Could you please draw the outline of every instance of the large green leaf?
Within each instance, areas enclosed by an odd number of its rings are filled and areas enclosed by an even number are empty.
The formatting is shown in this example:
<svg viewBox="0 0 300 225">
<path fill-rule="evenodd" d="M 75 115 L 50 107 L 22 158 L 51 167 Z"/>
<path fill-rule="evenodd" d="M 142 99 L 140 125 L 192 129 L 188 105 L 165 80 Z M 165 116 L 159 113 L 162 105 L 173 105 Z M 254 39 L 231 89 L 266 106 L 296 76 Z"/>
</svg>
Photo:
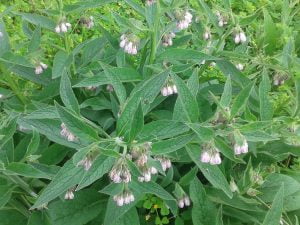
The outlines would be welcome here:
<svg viewBox="0 0 300 225">
<path fill-rule="evenodd" d="M 260 116 L 261 120 L 271 120 L 273 115 L 273 107 L 268 97 L 268 94 L 271 88 L 270 81 L 268 76 L 265 72 L 262 77 L 262 80 L 259 86 L 259 90 L 260 106 Z"/>
<path fill-rule="evenodd" d="M 193 181 L 190 184 L 190 197 L 193 203 L 192 212 L 192 216 L 193 224 L 196 225 L 216 225 L 217 214 L 217 210 L 213 203 L 208 199 L 203 186 L 196 176 Z"/>
<path fill-rule="evenodd" d="M 280 37 L 280 33 L 278 33 L 276 26 L 271 17 L 268 11 L 265 9 L 264 11 L 263 9 L 264 17 L 264 47 L 266 55 L 267 54 L 271 54 L 276 50 L 277 42 L 278 38 Z"/>
<path fill-rule="evenodd" d="M 68 69 L 72 61 L 72 56 L 69 56 L 66 52 L 62 51 L 58 51 L 54 57 L 52 72 L 52 79 L 54 79 L 61 76 L 66 75 L 68 71 Z"/>
<path fill-rule="evenodd" d="M 53 179 L 50 184 L 46 187 L 36 201 L 32 208 L 33 209 L 40 207 L 40 206 L 49 202 L 65 192 L 69 189 L 74 187 L 76 185 L 81 181 L 83 177 L 85 172 L 82 168 L 83 167 L 78 167 L 74 166 L 72 160 L 71 160 L 64 164 L 64 165 Z"/>
<path fill-rule="evenodd" d="M 96 190 L 91 189 L 87 189 L 74 193 L 75 196 L 73 200 L 69 201 L 63 201 L 59 200 L 51 203 L 48 207 L 49 212 L 49 216 L 52 223 L 56 225 L 82 225 L 86 224 L 100 213 L 100 209 L 105 207 L 106 201 Z"/>
<path fill-rule="evenodd" d="M 234 100 L 231 110 L 231 116 L 232 118 L 236 116 L 246 105 L 248 101 L 250 95 L 253 87 L 253 83 L 249 83 L 244 89 L 243 88 Z"/>
<path fill-rule="evenodd" d="M 203 61 L 204 60 L 216 60 L 219 59 L 213 56 L 210 56 L 206 54 L 199 51 L 188 49 L 181 49 L 175 48 L 171 48 L 169 49 L 168 49 L 158 56 L 159 59 L 164 60 L 196 60 L 199 62 Z"/>
</svg>

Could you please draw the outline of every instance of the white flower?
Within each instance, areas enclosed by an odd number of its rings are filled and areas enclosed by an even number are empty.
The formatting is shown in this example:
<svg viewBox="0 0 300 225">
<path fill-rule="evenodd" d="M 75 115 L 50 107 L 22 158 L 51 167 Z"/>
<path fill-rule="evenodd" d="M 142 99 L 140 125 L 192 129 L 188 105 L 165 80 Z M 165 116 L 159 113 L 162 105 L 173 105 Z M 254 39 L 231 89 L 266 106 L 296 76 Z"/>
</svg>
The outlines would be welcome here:
<svg viewBox="0 0 300 225">
<path fill-rule="evenodd" d="M 42 66 L 39 65 L 35 67 L 35 74 L 38 75 L 42 73 L 43 71 L 43 70 Z"/>
<path fill-rule="evenodd" d="M 64 199 L 69 200 L 70 200 L 74 199 L 74 195 L 73 190 L 69 189 L 66 193 L 64 197 Z"/>
<path fill-rule="evenodd" d="M 61 133 L 60 131 L 61 136 L 66 137 L 68 141 L 72 142 L 76 140 L 77 139 L 76 136 L 71 133 L 67 128 L 63 122 L 61 125 Z"/>
<path fill-rule="evenodd" d="M 192 16 L 193 18 L 192 14 L 188 11 L 185 11 L 184 14 L 180 13 L 182 14 L 178 16 L 181 18 L 177 20 L 177 27 L 180 31 L 181 30 L 185 29 L 189 27 L 192 21 Z"/>
<path fill-rule="evenodd" d="M 150 6 L 156 2 L 156 0 L 146 0 L 146 5 L 149 6 Z"/>
<path fill-rule="evenodd" d="M 88 157 L 85 157 L 84 159 L 78 162 L 77 166 L 82 166 L 85 168 L 83 169 L 87 171 L 91 168 L 92 164 L 92 159 Z"/>
<path fill-rule="evenodd" d="M 138 40 L 136 36 L 132 35 L 130 37 L 124 34 L 120 37 L 120 45 L 119 43 L 120 48 L 123 48 L 125 52 L 129 54 L 136 55 L 138 53 L 138 49 L 137 44 L 138 44 Z"/>
<path fill-rule="evenodd" d="M 245 43 L 247 40 L 247 38 L 244 32 L 240 32 L 240 35 L 239 33 L 241 43 Z"/>
<path fill-rule="evenodd" d="M 245 68 L 244 67 L 243 64 L 239 63 L 236 65 L 236 68 L 241 71 Z"/>
<path fill-rule="evenodd" d="M 210 163 L 212 165 L 216 165 L 221 164 L 221 158 L 219 153 L 217 152 L 216 152 L 211 156 Z"/>
<path fill-rule="evenodd" d="M 161 93 L 163 96 L 168 96 L 174 94 L 176 94 L 178 92 L 177 89 L 176 85 L 173 84 L 172 86 L 168 85 L 162 88 Z"/>
<path fill-rule="evenodd" d="M 206 31 L 203 35 L 204 40 L 209 40 L 211 38 L 211 34 L 210 31 Z"/>
<path fill-rule="evenodd" d="M 171 40 L 175 37 L 175 33 L 171 32 L 169 34 L 165 34 L 162 39 L 162 42 L 163 46 L 168 47 L 168 46 L 172 46 L 173 44 L 173 40 Z"/>
<path fill-rule="evenodd" d="M 61 32 L 67 32 L 68 30 L 68 28 L 65 23 L 61 23 L 61 27 L 60 25 L 61 28 Z"/>
<path fill-rule="evenodd" d="M 123 192 L 117 195 L 113 196 L 113 200 L 115 201 L 118 206 L 121 206 L 129 204 L 135 200 L 135 198 L 133 194 L 129 191 L 123 191 Z"/>
<path fill-rule="evenodd" d="M 158 170 L 154 167 L 149 168 L 151 169 L 151 174 L 157 174 L 158 172 Z"/>
<path fill-rule="evenodd" d="M 238 192 L 238 188 L 235 182 L 233 181 L 235 180 L 231 180 L 230 183 L 230 190 L 233 192 Z"/>
<path fill-rule="evenodd" d="M 40 62 L 40 66 L 44 69 L 47 69 L 48 68 L 47 64 Z"/>
<path fill-rule="evenodd" d="M 121 183 L 121 182 L 125 183 L 129 183 L 131 180 L 131 174 L 127 166 L 125 159 L 122 158 L 118 160 L 112 169 L 109 174 L 110 179 L 115 183 Z"/>
<path fill-rule="evenodd" d="M 178 93 L 177 88 L 177 86 L 175 85 L 172 86 L 173 90 L 173 93 L 177 94 Z"/>
<path fill-rule="evenodd" d="M 181 200 L 178 200 L 178 207 L 180 208 L 184 208 L 185 204 L 183 199 L 179 199 Z"/>
<path fill-rule="evenodd" d="M 179 208 L 184 208 L 186 205 L 187 207 L 190 206 L 191 203 L 189 197 L 186 195 L 185 194 L 182 198 L 178 199 L 177 203 Z"/>
<path fill-rule="evenodd" d="M 3 94 L 0 94 L 0 99 L 1 99 L 5 96 Z"/>
<path fill-rule="evenodd" d="M 124 48 L 126 44 L 126 39 L 122 39 L 124 40 L 121 40 L 120 45 L 121 48 Z"/>
<path fill-rule="evenodd" d="M 248 152 L 248 143 L 246 139 L 244 139 L 246 138 L 242 136 L 242 145 L 241 145 L 236 142 L 234 145 L 234 151 L 235 155 L 237 155 L 244 154 Z"/>
<path fill-rule="evenodd" d="M 161 94 L 164 96 L 168 96 L 168 91 L 167 87 L 163 87 L 161 90 Z"/>
<path fill-rule="evenodd" d="M 170 159 L 166 157 L 162 156 L 157 156 L 155 159 L 159 161 L 162 167 L 163 171 L 165 171 L 173 166 L 172 165 L 172 164 Z"/>
<path fill-rule="evenodd" d="M 239 44 L 241 40 L 240 41 L 240 37 L 239 34 L 236 34 L 234 38 L 234 40 L 235 44 Z"/>
<path fill-rule="evenodd" d="M 185 196 L 184 198 L 184 202 L 186 206 L 190 206 L 190 200 L 188 196 Z"/>
<path fill-rule="evenodd" d="M 55 28 L 55 32 L 58 33 L 60 33 L 61 32 L 60 25 L 57 25 Z"/>
<path fill-rule="evenodd" d="M 203 151 L 201 154 L 201 156 L 200 161 L 204 163 L 209 163 L 211 158 L 211 156 L 207 151 Z"/>
</svg>

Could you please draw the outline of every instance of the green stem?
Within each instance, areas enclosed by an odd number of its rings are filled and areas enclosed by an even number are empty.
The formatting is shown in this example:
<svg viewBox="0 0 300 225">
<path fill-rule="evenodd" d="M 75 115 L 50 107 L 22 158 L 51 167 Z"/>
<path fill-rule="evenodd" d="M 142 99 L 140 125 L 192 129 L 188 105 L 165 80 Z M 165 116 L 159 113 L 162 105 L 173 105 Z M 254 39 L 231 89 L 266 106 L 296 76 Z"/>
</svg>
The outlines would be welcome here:
<svg viewBox="0 0 300 225">
<path fill-rule="evenodd" d="M 157 12 L 155 17 L 154 26 L 153 28 L 151 40 L 152 40 L 151 45 L 151 52 L 150 57 L 149 64 L 153 64 L 155 60 L 157 48 L 157 36 L 159 24 L 160 10 L 160 5 L 158 0 L 156 4 L 157 8 Z"/>
</svg>

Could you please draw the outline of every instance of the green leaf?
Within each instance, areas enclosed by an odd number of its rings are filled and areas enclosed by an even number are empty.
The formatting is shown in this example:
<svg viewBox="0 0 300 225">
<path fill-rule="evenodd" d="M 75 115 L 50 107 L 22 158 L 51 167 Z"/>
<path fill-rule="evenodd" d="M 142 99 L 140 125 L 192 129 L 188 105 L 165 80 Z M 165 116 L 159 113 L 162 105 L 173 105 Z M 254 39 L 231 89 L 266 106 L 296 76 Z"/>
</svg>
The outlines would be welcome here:
<svg viewBox="0 0 300 225">
<path fill-rule="evenodd" d="M 113 86 L 114 90 L 115 91 L 120 103 L 120 105 L 123 105 L 125 101 L 127 96 L 125 87 L 123 85 L 116 75 L 106 64 L 102 63 L 100 63 L 100 64 L 104 71 L 104 73 L 106 77 L 109 81 L 112 86 Z"/>
<path fill-rule="evenodd" d="M 48 174 L 34 167 L 29 164 L 22 163 L 18 162 L 15 162 L 11 163 L 6 166 L 6 170 L 2 172 L 8 175 L 18 175 L 26 177 L 35 178 L 41 178 L 50 179 L 52 178 L 52 174 Z"/>
<path fill-rule="evenodd" d="M 25 222 L 27 218 L 18 211 L 13 209 L 2 209 L 4 210 L 0 210 L 0 217 L 1 225 L 5 225 L 20 224 L 24 224 L 24 220 Z"/>
<path fill-rule="evenodd" d="M 200 70 L 196 69 L 193 72 L 193 73 L 190 78 L 189 78 L 187 82 L 187 86 L 192 94 L 193 94 L 196 98 L 199 90 L 200 83 L 199 85 L 199 76 L 198 78 L 199 71 Z"/>
<path fill-rule="evenodd" d="M 240 86 L 242 87 L 246 87 L 249 83 L 251 81 L 240 72 L 242 71 L 240 71 L 230 62 L 222 60 L 218 60 L 216 61 L 217 65 L 224 75 L 228 77 L 229 75 L 231 79 L 231 80 L 235 82 Z"/>
<path fill-rule="evenodd" d="M 84 176 L 78 185 L 76 189 L 77 190 L 79 190 L 91 184 L 97 180 L 103 177 L 103 175 L 104 175 L 109 172 L 113 165 L 115 160 L 113 158 L 104 156 L 105 155 L 101 155 L 95 159 L 90 169 L 86 172 Z"/>
<path fill-rule="evenodd" d="M 274 199 L 272 205 L 270 209 L 267 213 L 265 218 L 263 222 L 263 225 L 271 225 L 280 224 L 280 221 L 283 209 L 283 200 L 284 190 L 284 186 L 281 186 Z"/>
<path fill-rule="evenodd" d="M 227 80 L 225 84 L 223 93 L 221 97 L 220 104 L 221 106 L 225 107 L 229 107 L 231 101 L 232 95 L 232 88 L 231 79 L 229 75 L 227 78 Z"/>
<path fill-rule="evenodd" d="M 28 47 L 28 52 L 30 53 L 35 51 L 38 50 L 41 40 L 41 30 L 39 26 L 37 26 L 33 33 L 30 41 Z"/>
<path fill-rule="evenodd" d="M 206 54 L 199 51 L 188 49 L 168 48 L 170 49 L 168 49 L 158 56 L 158 59 L 163 60 L 195 60 L 199 62 L 203 61 L 204 60 L 217 60 L 218 58 Z"/>
<path fill-rule="evenodd" d="M 207 194 L 206 196 L 205 190 L 203 186 L 196 176 L 193 181 L 190 184 L 190 197 L 193 203 L 192 212 L 192 216 L 193 224 L 198 225 L 216 225 L 217 214 L 217 210 L 215 206 L 212 202 L 207 199 Z"/>
<path fill-rule="evenodd" d="M 271 88 L 270 81 L 268 75 L 265 73 L 263 73 L 262 80 L 259 86 L 259 90 L 260 108 L 260 117 L 262 121 L 269 120 L 271 120 L 273 115 L 273 107 L 268 97 L 268 94 Z"/>
<path fill-rule="evenodd" d="M 78 102 L 74 93 L 72 89 L 70 80 L 67 73 L 63 73 L 61 77 L 60 88 L 60 96 L 62 100 L 66 107 L 72 110 L 78 114 L 79 114 L 79 107 Z"/>
<path fill-rule="evenodd" d="M 246 105 L 251 92 L 253 87 L 254 83 L 250 83 L 242 90 L 240 92 L 234 100 L 231 110 L 231 116 L 232 118 L 236 116 Z"/>
<path fill-rule="evenodd" d="M 139 139 L 151 141 L 151 140 L 164 139 L 173 137 L 189 131 L 189 127 L 183 123 L 178 121 L 168 120 L 156 120 L 158 121 L 153 121 L 147 124 L 146 123 L 138 136 Z"/>
<path fill-rule="evenodd" d="M 86 189 L 88 190 L 83 190 L 79 192 L 74 193 L 75 196 L 73 200 L 69 201 L 65 201 L 59 200 L 49 204 L 48 209 L 50 219 L 52 224 L 59 225 L 81 225 L 86 224 L 93 219 L 100 213 L 100 209 L 105 207 L 106 200 L 95 190 L 91 189 Z"/>
<path fill-rule="evenodd" d="M 50 30 L 54 31 L 54 29 L 56 25 L 53 21 L 46 17 L 41 15 L 28 13 L 22 13 L 18 14 L 21 15 L 23 19 L 33 24 Z"/>
<path fill-rule="evenodd" d="M 281 36 L 280 33 L 278 33 L 276 26 L 267 10 L 265 9 L 263 10 L 264 16 L 264 46 L 265 53 L 269 55 L 274 53 L 275 49 L 276 51 L 277 41 L 280 36 Z"/>
<path fill-rule="evenodd" d="M 72 57 L 68 55 L 65 51 L 58 51 L 54 57 L 52 72 L 52 79 L 56 79 L 55 78 L 67 75 L 69 67 L 72 61 Z"/>
<path fill-rule="evenodd" d="M 215 165 L 211 165 L 207 163 L 202 163 L 200 160 L 200 146 L 193 145 L 189 145 L 185 147 L 189 155 L 196 165 L 198 166 L 205 177 L 213 186 L 224 191 L 225 194 L 231 199 L 233 195 L 230 189 L 230 187 L 224 175 L 220 169 Z"/>
<path fill-rule="evenodd" d="M 241 159 L 235 157 L 233 148 L 227 145 L 227 143 L 219 137 L 217 137 L 216 136 L 215 141 L 216 146 L 224 156 L 233 161 L 239 163 L 243 163 L 245 162 Z"/>
<path fill-rule="evenodd" d="M 296 98 L 295 111 L 294 115 L 295 115 L 299 114 L 300 110 L 300 78 L 296 78 L 295 81 Z"/>
<path fill-rule="evenodd" d="M 0 17 L 0 32 L 1 32 L 3 36 L 1 37 L 0 52 L 0 57 L 5 53 L 10 51 L 10 47 L 9 38 L 5 28 L 5 25 L 2 19 Z"/>
<path fill-rule="evenodd" d="M 27 225 L 42 225 L 40 224 L 47 225 L 51 225 L 51 224 L 48 217 L 47 213 L 46 213 L 43 211 L 33 211 L 31 214 L 29 220 L 28 218 L 28 222 Z"/>
<path fill-rule="evenodd" d="M 140 222 L 138 214 L 136 209 L 134 208 L 132 208 L 127 212 L 115 223 L 112 225 L 140 225 Z"/>
<path fill-rule="evenodd" d="M 10 199 L 14 188 L 16 187 L 14 186 L 4 185 L 0 185 L 0 209 L 5 206 Z"/>
<path fill-rule="evenodd" d="M 181 106 L 182 106 L 183 112 L 182 112 L 188 120 L 188 122 L 194 122 L 198 121 L 199 115 L 198 103 L 197 102 L 195 97 L 191 92 L 187 86 L 179 77 L 175 75 L 173 78 L 178 90 L 178 97 L 177 101 L 179 101 Z M 174 120 L 177 120 L 177 118 L 174 118 Z"/>
<path fill-rule="evenodd" d="M 194 134 L 189 133 L 189 134 L 180 135 L 180 136 L 157 142 L 156 142 L 152 144 L 152 148 L 151 150 L 153 154 L 164 154 L 168 153 L 173 152 L 184 147 L 187 144 L 194 138 Z"/>
<path fill-rule="evenodd" d="M 33 155 L 38 149 L 40 142 L 40 138 L 39 134 L 36 129 L 33 129 L 33 132 L 31 140 L 27 148 L 26 155 L 25 153 L 25 157 L 31 155 Z"/>
<path fill-rule="evenodd" d="M 64 165 L 53 179 L 50 184 L 46 186 L 42 193 L 31 208 L 32 209 L 38 208 L 42 205 L 47 203 L 64 193 L 69 189 L 72 188 L 79 183 L 82 179 L 84 174 L 84 170 L 80 167 L 75 167 L 72 161 L 72 160 L 71 160 L 64 164 Z"/>
<path fill-rule="evenodd" d="M 212 140 L 213 136 L 214 138 L 214 133 L 213 129 L 202 126 L 200 124 L 192 123 L 194 124 L 190 123 L 192 124 L 187 124 L 197 135 L 200 140 L 204 142 Z"/>
<path fill-rule="evenodd" d="M 111 70 L 119 79 L 122 83 L 125 82 L 134 82 L 139 81 L 143 78 L 142 77 L 135 69 L 123 67 L 117 68 L 113 67 L 115 68 L 111 68 Z M 96 86 L 108 84 L 110 83 L 110 80 L 105 76 L 104 72 L 101 72 L 92 77 L 86 78 L 81 81 L 75 85 L 73 86 L 76 87 L 81 87 Z"/>
<path fill-rule="evenodd" d="M 59 114 L 62 121 L 71 132 L 77 137 L 78 137 L 81 143 L 86 143 L 98 141 L 99 139 L 96 129 L 93 128 L 86 119 L 80 117 L 80 116 L 76 115 L 71 111 L 57 104 L 56 103 L 56 107 L 58 114 Z"/>
</svg>

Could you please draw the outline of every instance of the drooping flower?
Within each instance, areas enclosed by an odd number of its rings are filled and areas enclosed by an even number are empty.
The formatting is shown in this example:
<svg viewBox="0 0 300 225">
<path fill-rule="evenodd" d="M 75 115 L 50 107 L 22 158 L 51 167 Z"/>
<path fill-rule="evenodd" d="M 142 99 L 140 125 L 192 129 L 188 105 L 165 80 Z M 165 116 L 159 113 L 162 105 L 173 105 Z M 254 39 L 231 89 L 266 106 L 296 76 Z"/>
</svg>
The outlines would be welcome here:
<svg viewBox="0 0 300 225">
<path fill-rule="evenodd" d="M 246 139 L 240 132 L 236 132 L 234 135 L 235 142 L 234 145 L 234 151 L 235 155 L 237 155 L 244 154 L 248 152 L 248 143 Z"/>
<path fill-rule="evenodd" d="M 165 171 L 173 166 L 172 165 L 172 164 L 170 159 L 166 157 L 162 156 L 156 156 L 155 159 L 159 161 L 162 167 L 163 171 Z"/>
<path fill-rule="evenodd" d="M 60 24 L 59 22 L 55 28 L 55 32 L 58 33 L 66 33 L 70 28 L 71 30 L 71 24 L 68 22 L 60 22 Z"/>
<path fill-rule="evenodd" d="M 218 11 L 216 13 L 218 20 L 218 26 L 221 27 L 222 27 L 228 23 L 227 20 L 227 18 Z"/>
<path fill-rule="evenodd" d="M 74 194 L 73 189 L 69 189 L 69 191 L 68 189 L 64 197 L 65 200 L 70 200 L 74 199 Z"/>
<path fill-rule="evenodd" d="M 115 164 L 111 170 L 109 174 L 110 179 L 115 183 L 129 183 L 131 180 L 131 174 L 129 169 L 128 168 L 126 161 L 126 159 L 122 158 L 120 158 Z"/>
<path fill-rule="evenodd" d="M 84 17 L 80 19 L 80 24 L 81 24 L 87 28 L 90 29 L 94 27 L 94 17 L 92 16 L 88 17 L 90 18 L 86 18 Z"/>
<path fill-rule="evenodd" d="M 192 23 L 192 19 L 193 17 L 191 13 L 187 10 L 183 11 L 178 11 L 176 14 L 177 23 L 176 25 L 178 30 L 180 30 L 187 29 L 190 25 Z"/>
<path fill-rule="evenodd" d="M 42 72 L 48 68 L 48 67 L 45 63 L 41 62 L 37 63 L 37 64 L 35 68 L 35 74 L 38 75 L 42 73 L 44 73 Z"/>
<path fill-rule="evenodd" d="M 241 71 L 245 70 L 244 69 L 244 65 L 240 63 L 239 62 L 236 66 L 237 69 Z"/>
<path fill-rule="evenodd" d="M 146 0 L 146 5 L 149 6 L 153 5 L 156 1 L 157 0 Z"/>
<path fill-rule="evenodd" d="M 221 164 L 222 161 L 221 158 L 219 151 L 214 145 L 210 143 L 203 144 L 203 148 L 202 146 L 203 151 L 201 153 L 200 157 L 200 161 L 203 163 L 208 163 L 212 165 L 216 165 Z"/>
<path fill-rule="evenodd" d="M 169 83 L 161 89 L 161 94 L 164 96 L 169 96 L 173 94 L 177 94 L 177 86 L 174 84 L 169 84 Z"/>
<path fill-rule="evenodd" d="M 203 35 L 203 39 L 206 40 L 212 39 L 211 38 L 211 33 L 209 29 L 206 29 L 206 30 Z"/>
<path fill-rule="evenodd" d="M 129 204 L 135 200 L 135 198 L 132 192 L 128 190 L 124 190 L 123 192 L 117 195 L 113 196 L 113 200 L 115 201 L 118 206 L 121 206 Z"/>
<path fill-rule="evenodd" d="M 164 35 L 162 39 L 162 45 L 166 47 L 174 45 L 173 44 L 173 37 L 174 39 L 176 35 L 174 34 L 176 33 L 171 32 L 169 33 Z"/>
<path fill-rule="evenodd" d="M 190 203 L 190 198 L 186 195 L 183 196 L 183 197 L 177 200 L 178 207 L 181 208 L 187 207 L 190 206 L 191 202 Z"/>
<path fill-rule="evenodd" d="M 138 52 L 138 48 L 139 40 L 137 36 L 133 34 L 123 34 L 120 38 L 120 42 L 119 46 L 127 53 L 132 55 L 136 55 Z"/>
<path fill-rule="evenodd" d="M 71 133 L 67 128 L 63 122 L 61 125 L 61 133 L 60 131 L 61 136 L 66 137 L 68 141 L 72 142 L 76 140 L 77 139 L 76 136 Z"/>
<path fill-rule="evenodd" d="M 247 40 L 246 34 L 241 30 L 237 30 L 239 31 L 235 32 L 234 38 L 234 42 L 237 44 L 241 43 L 245 43 Z"/>
<path fill-rule="evenodd" d="M 91 167 L 93 162 L 91 158 L 92 157 L 86 156 L 85 158 L 78 162 L 77 166 L 83 166 L 84 170 L 88 171 Z"/>
</svg>

